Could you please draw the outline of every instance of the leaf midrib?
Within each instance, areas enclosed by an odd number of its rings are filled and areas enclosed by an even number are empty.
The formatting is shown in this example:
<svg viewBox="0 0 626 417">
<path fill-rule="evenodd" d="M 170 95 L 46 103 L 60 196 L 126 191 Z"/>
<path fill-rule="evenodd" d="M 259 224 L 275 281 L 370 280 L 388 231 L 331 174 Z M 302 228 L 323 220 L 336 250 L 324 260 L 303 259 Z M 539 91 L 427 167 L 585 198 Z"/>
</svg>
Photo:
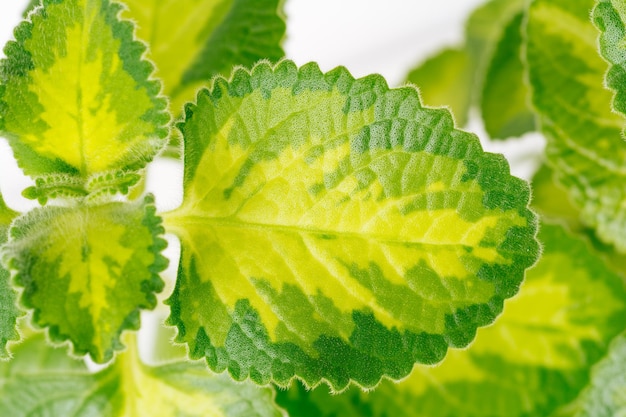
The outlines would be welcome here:
<svg viewBox="0 0 626 417">
<path fill-rule="evenodd" d="M 402 245 L 440 247 L 453 247 L 472 248 L 472 246 L 449 242 L 431 242 L 412 240 L 402 240 L 387 235 L 364 232 L 360 233 L 346 230 L 325 229 L 300 225 L 288 225 L 246 221 L 231 217 L 213 217 L 190 213 L 185 213 L 181 208 L 173 211 L 162 214 L 164 225 L 167 231 L 179 236 L 188 235 L 190 230 L 200 230 L 196 227 L 187 228 L 186 225 L 202 225 L 217 228 L 228 228 L 248 230 L 261 230 L 270 233 L 287 233 L 321 235 L 331 235 L 335 237 L 370 240 L 393 245 Z"/>
</svg>

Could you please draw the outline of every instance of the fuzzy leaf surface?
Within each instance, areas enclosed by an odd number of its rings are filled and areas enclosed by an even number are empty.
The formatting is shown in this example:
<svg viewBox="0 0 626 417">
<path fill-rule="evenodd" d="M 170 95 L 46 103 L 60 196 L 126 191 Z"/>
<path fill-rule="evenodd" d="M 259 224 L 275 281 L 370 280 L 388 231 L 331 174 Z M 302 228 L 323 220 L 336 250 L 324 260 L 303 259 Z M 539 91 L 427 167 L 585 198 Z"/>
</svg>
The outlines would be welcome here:
<svg viewBox="0 0 626 417">
<path fill-rule="evenodd" d="M 421 97 L 425 104 L 429 106 L 449 106 L 459 127 L 464 126 L 467 122 L 471 99 L 472 74 L 470 70 L 470 61 L 469 56 L 465 49 L 455 49 L 451 48 L 442 51 L 427 60 L 408 74 L 407 81 L 416 85 L 419 89 Z"/>
<path fill-rule="evenodd" d="M 503 139 L 519 136 L 534 129 L 534 115 L 529 106 L 530 93 L 524 78 L 524 68 L 521 58 L 523 13 L 519 13 L 510 20 L 503 30 L 502 36 L 497 43 L 487 69 L 480 101 L 481 113 L 487 133 L 493 138 Z"/>
<path fill-rule="evenodd" d="M 13 362 L 0 365 L 0 415 L 15 417 L 45 416 L 100 417 L 136 417 L 140 416 L 163 417 L 203 417 L 207 416 L 224 417 L 284 417 L 283 412 L 275 405 L 273 388 L 260 388 L 250 383 L 238 385 L 226 376 L 210 375 L 203 364 L 180 362 L 153 367 L 140 364 L 128 351 L 121 354 L 114 365 L 95 374 L 90 374 L 83 362 L 68 358 L 64 349 L 54 349 L 46 346 L 42 337 L 36 337 L 19 346 Z"/>
<path fill-rule="evenodd" d="M 10 273 L 0 265 L 0 359 L 5 359 L 9 357 L 9 353 L 7 349 L 7 343 L 10 341 L 15 341 L 19 339 L 19 335 L 16 330 L 17 320 L 22 314 L 16 303 L 17 299 L 17 295 L 10 282 Z M 18 214 L 7 207 L 0 193 L 0 248 L 8 239 L 8 231 L 10 223 Z"/>
<path fill-rule="evenodd" d="M 119 337 L 123 329 L 138 329 L 140 309 L 152 309 L 156 303 L 155 293 L 162 289 L 163 283 L 158 275 L 168 263 L 159 253 L 167 244 L 159 235 L 164 233 L 150 196 L 142 202 L 130 203 L 112 203 L 96 206 L 83 205 L 70 208 L 50 207 L 34 210 L 15 221 L 10 232 L 10 241 L 4 253 L 4 262 L 16 272 L 15 283 L 24 288 L 21 301 L 24 306 L 34 310 L 33 321 L 39 327 L 49 327 L 50 338 L 55 341 L 71 340 L 77 355 L 89 353 L 94 361 L 101 363 L 109 361 L 113 356 L 113 352 L 122 348 Z"/>
<path fill-rule="evenodd" d="M 554 171 L 556 180 L 566 188 L 574 204 L 580 208 L 582 222 L 588 226 L 595 228 L 599 237 L 622 251 L 626 250 L 626 212 L 622 208 L 626 200 L 626 146 L 621 135 L 625 118 L 611 110 L 612 93 L 603 86 L 604 75 L 607 70 L 607 63 L 598 55 L 597 48 L 598 32 L 588 17 L 595 3 L 591 0 L 536 0 L 531 4 L 528 16 L 528 39 L 526 49 L 533 103 L 540 116 L 541 129 L 548 140 L 546 152 L 550 166 Z"/>
<path fill-rule="evenodd" d="M 123 14 L 138 23 L 138 37 L 150 43 L 150 56 L 156 64 L 159 77 L 164 81 L 164 92 L 171 99 L 173 112 L 177 115 L 182 112 L 184 103 L 192 101 L 197 90 L 208 83 L 211 78 L 218 74 L 229 75 L 235 66 L 251 66 L 261 59 L 278 60 L 284 56 L 281 44 L 286 28 L 282 12 L 282 0 L 164 0 L 156 2 L 152 0 L 125 0 L 129 10 Z"/>
<path fill-rule="evenodd" d="M 7 57 L 0 64 L 0 130 L 9 140 L 19 164 L 28 175 L 42 175 L 60 173 L 77 176 L 85 180 L 93 174 L 113 171 L 141 169 L 165 143 L 168 132 L 169 117 L 166 100 L 160 96 L 161 83 L 152 79 L 153 66 L 142 58 L 146 46 L 134 39 L 134 27 L 130 22 L 119 20 L 120 4 L 106 0 L 43 0 L 43 7 L 35 9 L 15 30 L 16 40 L 8 43 L 4 50 Z"/>
<path fill-rule="evenodd" d="M 626 291 L 621 277 L 609 269 L 584 241 L 569 233 L 561 226 L 542 224 L 538 237 L 544 246 L 544 252 L 536 266 L 529 270 L 518 295 L 505 303 L 505 310 L 491 327 L 479 329 L 476 339 L 468 350 L 452 350 L 438 367 L 416 367 L 412 375 L 398 384 L 385 381 L 371 393 L 364 393 L 356 389 L 331 397 L 323 386 L 308 393 L 297 385 L 287 391 L 279 392 L 278 400 L 289 412 L 292 417 L 313 417 L 348 416 L 391 417 L 400 415 L 410 417 L 502 417 L 547 416 L 558 407 L 571 401 L 589 381 L 591 365 L 602 358 L 612 338 L 622 330 L 626 304 Z"/>
<path fill-rule="evenodd" d="M 476 328 L 492 322 L 501 309 L 503 300 L 515 294 L 525 269 L 537 259 L 535 216 L 528 210 L 528 184 L 511 176 L 503 156 L 484 153 L 476 137 L 454 129 L 452 117 L 447 110 L 423 108 L 415 88 L 390 89 L 380 76 L 371 76 L 356 80 L 342 67 L 323 74 L 314 63 L 299 68 L 287 60 L 274 68 L 262 63 L 251 71 L 237 70 L 230 81 L 218 77 L 210 90 L 201 90 L 196 104 L 188 106 L 181 129 L 185 138 L 184 202 L 180 208 L 166 217 L 166 226 L 181 237 L 182 252 L 177 286 L 169 302 L 172 307 L 170 323 L 179 326 L 179 340 L 188 343 L 192 358 L 205 357 L 214 371 L 228 370 L 235 378 L 284 384 L 296 375 L 312 386 L 323 379 L 336 389 L 344 388 L 351 379 L 367 387 L 376 385 L 383 375 L 398 379 L 408 374 L 415 363 L 438 363 L 449 346 L 464 347 L 473 339 Z"/>
</svg>

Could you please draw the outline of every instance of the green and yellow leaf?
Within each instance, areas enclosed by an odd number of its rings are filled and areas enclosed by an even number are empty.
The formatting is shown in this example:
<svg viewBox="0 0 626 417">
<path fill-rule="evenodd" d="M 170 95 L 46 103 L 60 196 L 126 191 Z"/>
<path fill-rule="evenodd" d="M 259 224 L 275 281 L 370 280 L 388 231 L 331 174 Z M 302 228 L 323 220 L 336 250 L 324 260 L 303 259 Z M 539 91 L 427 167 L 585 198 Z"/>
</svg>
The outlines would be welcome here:
<svg viewBox="0 0 626 417">
<path fill-rule="evenodd" d="M 608 67 L 606 63 L 597 53 L 597 43 L 598 33 L 589 18 L 595 0 L 535 0 L 529 7 L 526 50 L 533 103 L 540 116 L 541 128 L 548 140 L 546 154 L 557 181 L 567 189 L 572 200 L 580 209 L 582 222 L 588 226 L 595 228 L 599 237 L 622 251 L 626 249 L 626 212 L 623 208 L 626 201 L 626 147 L 621 135 L 625 119 L 611 110 L 612 93 L 603 87 L 603 80 Z"/>
<path fill-rule="evenodd" d="M 188 344 L 192 358 L 205 357 L 214 371 L 228 370 L 235 379 L 286 384 L 296 375 L 311 386 L 325 379 L 337 391 L 353 380 L 365 387 L 375 386 L 383 375 L 400 379 L 409 373 L 415 363 L 437 364 L 450 346 L 465 347 L 473 338 L 477 327 L 491 323 L 501 310 L 503 301 L 516 293 L 524 272 L 538 257 L 535 217 L 528 209 L 528 184 L 511 176 L 503 156 L 484 153 L 476 136 L 454 129 L 453 119 L 447 110 L 423 108 L 415 88 L 389 89 L 381 76 L 371 76 L 356 80 L 342 67 L 324 74 L 312 63 L 299 69 L 287 60 L 275 67 L 262 63 L 250 71 L 237 70 L 229 81 L 217 77 L 211 89 L 199 91 L 197 103 L 186 107 L 186 121 L 180 125 L 185 139 L 184 201 L 180 208 L 165 216 L 166 227 L 178 234 L 183 244 L 177 286 L 169 302 L 173 310 L 169 321 L 179 328 L 178 340 Z"/>
<path fill-rule="evenodd" d="M 5 359 L 9 357 L 9 353 L 7 349 L 7 345 L 9 341 L 15 341 L 19 339 L 19 335 L 16 328 L 17 324 L 17 320 L 22 314 L 16 303 L 17 295 L 10 282 L 10 273 L 0 265 L 0 359 Z M 0 247 L 8 240 L 8 229 L 13 219 L 17 217 L 17 213 L 7 207 L 0 193 Z"/>
<path fill-rule="evenodd" d="M 521 59 L 522 41 L 522 30 L 523 13 L 518 13 L 505 27 L 501 38 L 498 42 L 487 68 L 480 100 L 481 113 L 485 128 L 491 138 L 503 139 L 519 136 L 535 129 L 535 117 L 530 108 L 530 93 L 524 78 L 524 67 Z"/>
<path fill-rule="evenodd" d="M 142 364 L 131 349 L 118 356 L 114 365 L 94 374 L 89 373 L 83 362 L 68 358 L 64 351 L 47 347 L 42 337 L 36 337 L 20 346 L 13 362 L 0 365 L 0 415 L 15 417 L 46 416 L 101 417 L 137 417 L 141 416 L 160 417 L 284 417 L 285 415 L 274 402 L 275 393 L 271 387 L 257 387 L 250 383 L 242 384 L 233 382 L 226 376 L 209 375 L 204 364 L 181 362 L 153 367 Z"/>
<path fill-rule="evenodd" d="M 91 175 L 122 171 L 133 171 L 141 168 L 164 146 L 168 133 L 169 114 L 166 109 L 167 101 L 160 96 L 161 84 L 152 78 L 153 66 L 142 57 L 146 47 L 134 39 L 133 24 L 119 19 L 121 5 L 111 0 L 43 0 L 43 7 L 35 9 L 15 30 L 16 40 L 8 43 L 4 50 L 7 57 L 0 64 L 0 130 L 8 139 L 20 166 L 29 175 L 67 174 L 70 182 L 73 176 L 86 183 Z"/>
<path fill-rule="evenodd" d="M 177 115 L 181 113 L 185 103 L 193 100 L 197 90 L 207 84 L 212 77 L 218 74 L 229 75 L 235 66 L 251 66 L 261 59 L 277 60 L 285 56 L 281 46 L 286 27 L 282 13 L 282 0 L 163 0 L 156 2 L 152 0 L 124 0 L 129 9 L 123 15 L 137 22 L 139 37 L 150 43 L 150 58 L 156 63 L 158 70 L 157 75 L 164 81 L 164 93 L 171 98 L 173 112 Z"/>
<path fill-rule="evenodd" d="M 449 106 L 458 126 L 464 126 L 467 122 L 471 100 L 471 86 L 473 81 L 469 56 L 465 49 L 456 49 L 450 48 L 442 51 L 425 61 L 420 66 L 409 73 L 406 81 L 418 86 L 421 96 L 425 104 L 431 106 Z"/>
<path fill-rule="evenodd" d="M 623 330 L 626 311 L 626 292 L 622 278 L 607 267 L 586 242 L 569 233 L 561 226 L 543 224 L 538 236 L 544 247 L 543 255 L 536 266 L 529 270 L 518 295 L 505 303 L 504 312 L 491 327 L 479 329 L 475 340 L 468 350 L 452 350 L 438 367 L 417 366 L 410 377 L 398 384 L 385 380 L 372 392 L 366 393 L 353 389 L 339 396 L 330 396 L 323 386 L 308 393 L 296 384 L 289 391 L 279 392 L 278 401 L 294 417 L 366 416 L 371 417 L 452 417 L 502 417 L 547 416 L 560 406 L 573 400 L 590 379 L 590 366 L 602 358 L 612 338 Z M 595 417 L 602 415 L 590 413 Z"/>
<path fill-rule="evenodd" d="M 33 321 L 37 326 L 48 327 L 52 341 L 71 341 L 77 354 L 89 353 L 94 361 L 101 363 L 109 361 L 113 356 L 114 351 L 122 348 L 119 338 L 123 329 L 138 329 L 140 309 L 152 309 L 156 303 L 155 293 L 162 289 L 163 283 L 157 274 L 167 266 L 167 261 L 159 254 L 166 244 L 160 236 L 163 231 L 150 196 L 141 201 L 132 203 L 110 203 L 96 206 L 82 205 L 68 208 L 52 207 L 34 210 L 15 221 L 11 229 L 9 244 L 5 247 L 4 261 L 16 274 L 15 283 L 24 288 L 21 301 L 24 306 L 34 310 Z"/>
</svg>

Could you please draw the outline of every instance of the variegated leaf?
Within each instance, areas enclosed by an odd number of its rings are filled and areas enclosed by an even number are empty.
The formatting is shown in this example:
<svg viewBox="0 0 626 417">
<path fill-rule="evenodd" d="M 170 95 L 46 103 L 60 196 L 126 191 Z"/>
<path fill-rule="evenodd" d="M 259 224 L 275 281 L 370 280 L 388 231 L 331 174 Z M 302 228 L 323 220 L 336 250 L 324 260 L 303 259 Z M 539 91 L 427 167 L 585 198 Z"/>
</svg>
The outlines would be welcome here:
<svg viewBox="0 0 626 417">
<path fill-rule="evenodd" d="M 51 207 L 35 210 L 16 220 L 11 229 L 9 242 L 4 251 L 4 263 L 16 272 L 15 283 L 24 288 L 21 300 L 24 306 L 34 310 L 33 320 L 36 325 L 49 328 L 50 337 L 56 341 L 70 340 L 77 354 L 89 353 L 94 361 L 101 363 L 111 360 L 114 351 L 122 348 L 119 338 L 123 329 L 138 329 L 140 309 L 153 308 L 156 303 L 155 293 L 162 289 L 163 284 L 158 274 L 168 263 L 160 254 L 166 242 L 158 236 L 163 232 L 150 196 L 141 203 L 110 203 L 96 206 L 84 205 L 69 208 Z"/>
<path fill-rule="evenodd" d="M 22 314 L 16 303 L 17 296 L 15 291 L 11 285 L 9 272 L 0 265 L 0 359 L 8 358 L 9 354 L 7 347 L 7 342 L 18 340 L 19 336 L 16 329 L 17 320 Z M 7 241 L 9 225 L 18 214 L 7 207 L 0 193 L 0 247 Z"/>
<path fill-rule="evenodd" d="M 626 311 L 626 292 L 622 278 L 607 267 L 587 243 L 568 232 L 561 226 L 542 224 L 538 236 L 544 247 L 543 255 L 535 267 L 529 270 L 518 295 L 505 303 L 504 312 L 491 327 L 480 329 L 473 344 L 465 351 L 451 351 L 438 367 L 416 367 L 411 376 L 398 384 L 386 380 L 369 394 L 353 389 L 338 396 L 330 396 L 324 386 L 308 392 L 296 385 L 286 392 L 279 392 L 278 402 L 286 408 L 292 417 L 362 416 L 367 417 L 510 417 L 551 416 L 554 410 L 573 400 L 590 379 L 590 366 L 602 358 L 612 338 L 623 330 Z"/>
<path fill-rule="evenodd" d="M 165 218 L 166 225 L 182 239 L 182 253 L 176 290 L 168 302 L 172 307 L 171 323 L 179 327 L 179 340 L 188 343 L 192 358 L 205 357 L 213 370 L 228 370 L 235 378 L 284 384 L 296 375 L 312 386 L 323 379 L 338 390 L 353 380 L 368 388 L 377 384 L 383 374 L 398 379 L 409 373 L 415 363 L 439 363 L 449 346 L 463 347 L 473 339 L 476 327 L 491 323 L 501 310 L 503 300 L 515 294 L 525 269 L 538 257 L 535 217 L 528 209 L 528 184 L 511 176 L 503 156 L 484 153 L 476 137 L 454 129 L 452 118 L 446 110 L 423 108 L 415 88 L 389 89 L 381 76 L 372 76 L 356 80 L 342 67 L 323 75 L 314 63 L 299 69 L 288 60 L 275 67 L 262 63 L 249 72 L 237 70 L 230 81 L 217 77 L 211 89 L 199 92 L 197 104 L 189 105 L 181 128 L 185 139 L 184 204 Z"/>
<path fill-rule="evenodd" d="M 595 0 L 535 0 L 530 7 L 528 18 L 526 55 L 533 103 L 540 116 L 541 128 L 548 140 L 546 152 L 557 181 L 566 188 L 573 201 L 580 209 L 583 223 L 596 229 L 598 236 L 606 242 L 615 244 L 622 251 L 626 249 L 626 211 L 622 209 L 626 201 L 626 146 L 621 135 L 625 118 L 611 110 L 612 93 L 603 87 L 603 81 L 608 65 L 599 55 L 597 49 L 598 32 L 589 19 Z"/>
<path fill-rule="evenodd" d="M 34 337 L 18 348 L 13 362 L 0 365 L 0 415 L 14 417 L 48 416 L 55 417 L 137 417 L 141 416 L 160 417 L 285 417 L 274 401 L 274 390 L 270 387 L 261 388 L 250 383 L 244 384 L 235 383 L 226 376 L 210 375 L 203 364 L 179 362 L 153 367 L 142 364 L 134 351 L 129 350 L 119 355 L 113 365 L 95 374 L 90 373 L 82 361 L 68 358 L 65 351 L 48 347 L 42 337 Z"/>
<path fill-rule="evenodd" d="M 161 84 L 152 79 L 153 66 L 142 57 L 146 47 L 134 39 L 132 23 L 119 19 L 121 5 L 111 0 L 43 0 L 43 6 L 34 10 L 15 30 L 16 40 L 9 42 L 5 48 L 6 58 L 0 63 L 0 131 L 8 138 L 20 165 L 28 175 L 66 174 L 67 183 L 78 182 L 83 185 L 93 175 L 131 171 L 142 168 L 164 144 L 168 133 L 169 115 L 166 110 L 167 102 L 160 94 Z"/>
<path fill-rule="evenodd" d="M 197 90 L 218 74 L 228 75 L 236 65 L 250 66 L 262 59 L 277 60 L 285 56 L 280 44 L 285 34 L 286 25 L 282 16 L 282 0 L 161 0 L 157 2 L 150 0 L 125 0 L 128 10 L 124 15 L 136 21 L 138 26 L 138 36 L 150 43 L 151 58 L 157 64 L 158 76 L 164 81 L 165 93 L 170 97 L 174 114 L 180 114 L 185 103 L 193 100 Z"/>
</svg>

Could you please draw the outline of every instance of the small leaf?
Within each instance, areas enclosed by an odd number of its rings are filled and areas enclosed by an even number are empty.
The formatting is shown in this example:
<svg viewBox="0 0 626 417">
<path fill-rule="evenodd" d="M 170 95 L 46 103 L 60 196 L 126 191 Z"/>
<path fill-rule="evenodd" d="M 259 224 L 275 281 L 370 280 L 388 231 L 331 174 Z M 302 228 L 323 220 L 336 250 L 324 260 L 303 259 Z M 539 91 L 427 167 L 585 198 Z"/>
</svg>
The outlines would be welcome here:
<svg viewBox="0 0 626 417">
<path fill-rule="evenodd" d="M 49 328 L 51 338 L 55 341 L 72 340 L 76 354 L 89 353 L 94 361 L 101 363 L 111 360 L 114 351 L 122 348 L 118 338 L 124 329 L 138 329 L 140 309 L 152 309 L 156 303 L 155 293 L 162 289 L 163 283 L 157 274 L 168 264 L 160 254 L 166 243 L 159 235 L 164 232 L 150 197 L 146 197 L 143 203 L 111 203 L 97 206 L 83 205 L 70 208 L 52 207 L 34 210 L 14 222 L 10 234 L 11 240 L 5 248 L 5 263 L 16 272 L 15 282 L 24 289 L 21 300 L 24 306 L 34 310 L 33 320 L 36 325 Z"/>
<path fill-rule="evenodd" d="M 201 90 L 196 105 L 189 105 L 181 128 L 185 139 L 184 200 L 182 206 L 165 218 L 169 229 L 181 236 L 182 252 L 176 288 L 168 303 L 173 307 L 170 322 L 179 327 L 179 341 L 188 342 L 192 358 L 205 357 L 214 371 L 228 370 L 236 380 L 249 378 L 261 384 L 273 381 L 283 385 L 296 375 L 311 386 L 324 379 L 335 389 L 342 389 L 352 380 L 371 388 L 385 375 L 399 379 L 409 373 L 415 363 L 438 363 L 449 346 L 463 347 L 473 339 L 477 327 L 491 323 L 502 308 L 502 300 L 515 294 L 525 269 L 538 258 L 535 217 L 527 208 L 529 193 L 527 184 L 511 175 L 503 156 L 484 153 L 476 136 L 456 130 L 447 110 L 423 108 L 415 88 L 389 89 L 381 76 L 371 76 L 356 80 L 342 67 L 324 74 L 312 63 L 299 69 L 287 60 L 275 67 L 261 63 L 250 72 L 238 69 L 229 82 L 218 77 L 210 90 Z"/>
<path fill-rule="evenodd" d="M 523 13 L 519 13 L 505 27 L 501 38 L 497 44 L 495 50 L 487 68 L 480 102 L 481 112 L 486 130 L 490 137 L 504 139 L 521 135 L 535 129 L 534 115 L 529 106 L 529 90 L 524 78 L 524 67 L 521 59 L 522 39 L 521 31 L 523 18 Z"/>
<path fill-rule="evenodd" d="M 236 65 L 251 66 L 261 59 L 278 60 L 285 55 L 280 45 L 285 35 L 286 26 L 282 14 L 282 0 L 215 0 L 211 1 L 191 0 L 126 0 L 129 9 L 123 14 L 138 23 L 138 37 L 150 42 L 151 57 L 157 65 L 158 75 L 164 82 L 165 94 L 171 98 L 173 112 L 177 115 L 182 112 L 184 103 L 192 101 L 197 90 L 218 74 L 228 75 Z"/>
<path fill-rule="evenodd" d="M 458 126 L 464 126 L 467 122 L 470 104 L 472 77 L 468 53 L 463 49 L 446 49 L 427 60 L 408 74 L 407 81 L 418 86 L 424 103 L 430 106 L 449 106 L 454 116 Z"/>
<path fill-rule="evenodd" d="M 590 380 L 590 366 L 602 358 L 611 339 L 624 328 L 623 318 L 626 313 L 626 291 L 622 278 L 610 270 L 585 242 L 569 233 L 561 226 L 542 224 L 538 237 L 544 244 L 543 254 L 536 266 L 529 270 L 518 295 L 507 301 L 503 313 L 492 326 L 479 330 L 476 339 L 468 350 L 452 350 L 438 367 L 418 366 L 410 377 L 398 384 L 384 381 L 372 392 L 364 393 L 356 389 L 331 397 L 323 386 L 308 393 L 296 385 L 286 392 L 279 392 L 278 401 L 294 417 L 366 416 L 375 417 L 391 416 L 422 417 L 508 417 L 547 416 L 559 406 L 569 403 Z"/>
<path fill-rule="evenodd" d="M 612 243 L 621 251 L 626 250 L 626 211 L 622 209 L 626 201 L 626 147 L 621 135 L 625 119 L 611 110 L 612 93 L 603 87 L 603 78 L 608 66 L 597 53 L 597 31 L 590 22 L 589 15 L 595 0 L 573 0 L 566 4 L 556 0 L 536 0 L 531 4 L 528 16 L 527 57 L 533 104 L 540 116 L 541 128 L 548 140 L 546 151 L 549 163 L 555 174 L 555 179 L 566 188 L 573 202 L 581 210 L 581 220 L 585 225 L 595 228 L 599 237 L 607 243 Z"/>
<path fill-rule="evenodd" d="M 15 341 L 19 340 L 19 335 L 16 328 L 17 324 L 17 319 L 23 314 L 16 305 L 17 295 L 10 282 L 10 273 L 0 265 L 0 359 L 5 359 L 9 357 L 9 353 L 7 349 L 7 343 L 10 341 Z M 0 247 L 8 240 L 8 230 L 11 222 L 17 215 L 17 213 L 8 208 L 0 193 Z"/>
<path fill-rule="evenodd" d="M 626 380 L 624 376 L 626 372 L 626 335 L 622 334 L 613 341 L 606 357 L 593 368 L 592 379 L 590 384 L 582 393 L 576 401 L 556 413 L 554 417 L 614 417 L 623 416 L 626 411 Z"/>
<path fill-rule="evenodd" d="M 43 7 L 35 9 L 15 30 L 16 41 L 9 42 L 4 50 L 7 57 L 0 63 L 0 130 L 8 138 L 19 164 L 28 175 L 67 174 L 86 180 L 93 174 L 119 170 L 136 170 L 142 168 L 164 144 L 167 136 L 169 116 L 166 110 L 167 102 L 159 93 L 161 87 L 159 82 L 152 79 L 153 66 L 142 58 L 146 46 L 134 40 L 132 23 L 119 20 L 120 4 L 106 0 L 44 0 Z"/>
<path fill-rule="evenodd" d="M 14 361 L 4 365 L 0 364 L 0 415 L 15 417 L 39 416 L 112 417 L 148 416 L 153 417 L 203 417 L 207 416 L 224 417 L 285 417 L 274 401 L 274 390 L 269 387 L 262 388 L 249 384 L 236 384 L 226 376 L 209 375 L 204 364 L 181 362 L 155 367 L 146 366 L 138 362 L 136 356 L 127 351 L 118 356 L 115 364 L 96 374 L 90 374 L 82 362 L 68 358 L 64 351 L 46 346 L 43 338 L 37 337 L 20 346 Z"/>
</svg>

